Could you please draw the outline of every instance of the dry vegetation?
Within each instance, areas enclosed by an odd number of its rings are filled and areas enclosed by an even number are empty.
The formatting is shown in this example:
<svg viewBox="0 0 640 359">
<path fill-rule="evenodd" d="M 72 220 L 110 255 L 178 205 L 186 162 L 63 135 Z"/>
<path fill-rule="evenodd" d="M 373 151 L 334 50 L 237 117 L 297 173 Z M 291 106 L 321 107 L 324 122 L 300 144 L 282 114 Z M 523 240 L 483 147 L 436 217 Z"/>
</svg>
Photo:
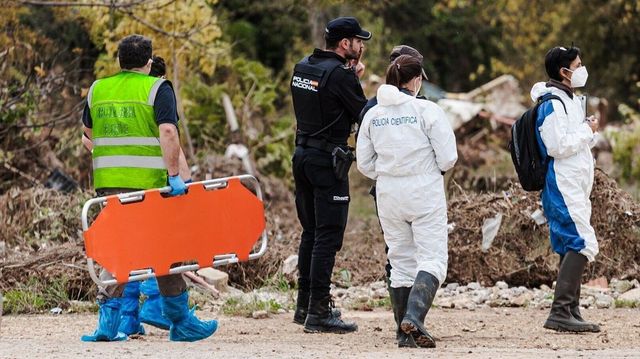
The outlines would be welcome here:
<svg viewBox="0 0 640 359">
<path fill-rule="evenodd" d="M 555 278 L 558 257 L 549 250 L 547 225 L 537 226 L 529 216 L 539 205 L 538 194 L 525 192 L 512 186 L 510 190 L 499 194 L 480 194 L 454 189 L 449 204 L 449 221 L 456 224 L 449 238 L 449 269 L 447 281 L 465 283 L 478 280 L 489 286 L 500 279 L 514 285 L 537 286 L 543 283 L 550 284 Z M 63 286 L 68 299 L 93 299 L 95 290 L 86 270 L 80 231 L 79 213 L 83 201 L 91 195 L 87 192 L 77 192 L 71 195 L 42 188 L 35 188 L 22 191 L 9 191 L 0 197 L 0 214 L 3 220 L 2 238 L 7 244 L 0 268 L 0 291 L 23 290 L 27 284 L 40 289 Z M 637 276 L 640 257 L 640 243 L 638 239 L 638 218 L 640 207 L 608 177 L 598 170 L 592 198 L 594 208 L 592 221 L 599 239 L 601 252 L 596 261 L 588 267 L 588 277 L 632 278 Z M 297 252 L 299 228 L 291 191 L 281 179 L 263 178 L 262 183 L 265 194 L 269 248 L 265 256 L 255 261 L 226 267 L 233 285 L 244 288 L 254 288 L 277 276 L 283 260 Z M 382 235 L 375 217 L 351 219 L 345 237 L 343 250 L 338 254 L 333 281 L 340 286 L 358 285 L 383 278 L 385 258 Z M 492 245 L 485 254 L 481 249 L 482 236 L 481 229 L 484 219 L 495 216 L 499 212 L 503 214 L 502 226 Z M 217 172 L 235 173 L 233 162 L 218 160 Z"/>
</svg>

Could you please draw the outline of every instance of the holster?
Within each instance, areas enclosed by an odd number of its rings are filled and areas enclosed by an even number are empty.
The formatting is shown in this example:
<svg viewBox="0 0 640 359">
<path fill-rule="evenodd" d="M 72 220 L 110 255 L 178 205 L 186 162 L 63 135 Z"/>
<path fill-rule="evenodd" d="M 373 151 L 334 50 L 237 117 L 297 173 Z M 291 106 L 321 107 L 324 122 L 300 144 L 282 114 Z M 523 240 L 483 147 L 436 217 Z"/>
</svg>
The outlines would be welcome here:
<svg viewBox="0 0 640 359">
<path fill-rule="evenodd" d="M 332 154 L 332 163 L 334 174 L 337 179 L 342 181 L 347 180 L 348 176 L 349 170 L 353 162 L 356 158 L 353 152 L 353 149 L 349 147 L 346 150 L 338 146 L 333 149 Z"/>
</svg>

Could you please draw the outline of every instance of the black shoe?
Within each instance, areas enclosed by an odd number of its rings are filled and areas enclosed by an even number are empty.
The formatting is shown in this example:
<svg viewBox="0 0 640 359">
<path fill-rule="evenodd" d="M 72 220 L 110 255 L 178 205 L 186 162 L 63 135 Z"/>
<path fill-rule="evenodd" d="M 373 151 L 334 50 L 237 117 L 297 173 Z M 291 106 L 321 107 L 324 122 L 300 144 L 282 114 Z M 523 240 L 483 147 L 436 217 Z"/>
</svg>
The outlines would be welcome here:
<svg viewBox="0 0 640 359">
<path fill-rule="evenodd" d="M 308 311 L 307 309 L 299 307 L 298 309 L 297 307 L 293 318 L 293 322 L 300 325 L 304 325 Z"/>
<path fill-rule="evenodd" d="M 412 336 L 417 346 L 425 348 L 435 348 L 436 344 L 435 340 L 426 329 L 424 326 L 424 320 L 432 304 L 440 282 L 434 276 L 429 273 L 421 270 L 417 275 L 414 284 L 409 295 L 406 313 L 401 323 L 400 327 L 403 332 Z"/>
<path fill-rule="evenodd" d="M 392 305 L 397 328 L 396 329 L 396 339 L 399 347 L 410 347 L 414 348 L 417 347 L 412 335 L 406 333 L 401 330 L 401 323 L 406 314 L 407 304 L 412 287 L 404 287 L 394 288 L 389 285 L 388 288 Z"/>
<path fill-rule="evenodd" d="M 580 315 L 579 310 L 579 296 L 582 275 L 587 261 L 586 257 L 574 251 L 569 251 L 562 260 L 554 294 L 554 299 L 549 316 L 543 326 L 544 328 L 563 332 L 591 332 L 600 330 L 599 326 L 584 321 Z M 577 313 L 578 317 L 576 318 L 573 313 Z"/>
<path fill-rule="evenodd" d="M 345 322 L 339 317 L 334 316 L 329 297 L 326 297 L 318 300 L 311 298 L 309 309 L 304 326 L 304 331 L 307 333 L 334 333 L 343 334 L 357 331 L 357 326 L 355 323 Z"/>
<path fill-rule="evenodd" d="M 295 312 L 294 315 L 293 322 L 300 325 L 304 325 L 308 313 L 308 309 L 306 308 L 298 307 Z M 332 316 L 336 318 L 341 318 L 341 312 L 340 310 L 336 308 L 332 308 L 331 313 Z"/>
</svg>

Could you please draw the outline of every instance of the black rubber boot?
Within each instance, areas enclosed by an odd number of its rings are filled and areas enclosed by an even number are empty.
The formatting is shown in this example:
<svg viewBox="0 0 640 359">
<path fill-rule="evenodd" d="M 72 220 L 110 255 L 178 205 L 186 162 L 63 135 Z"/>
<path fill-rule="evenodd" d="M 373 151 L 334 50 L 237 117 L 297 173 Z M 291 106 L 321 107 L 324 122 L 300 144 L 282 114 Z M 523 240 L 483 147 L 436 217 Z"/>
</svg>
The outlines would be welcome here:
<svg viewBox="0 0 640 359">
<path fill-rule="evenodd" d="M 436 344 L 434 339 L 429 333 L 424 326 L 424 320 L 432 304 L 438 288 L 439 288 L 439 282 L 436 277 L 425 271 L 420 271 L 417 275 L 414 284 L 409 295 L 406 313 L 401 323 L 401 328 L 404 333 L 411 334 L 417 346 L 425 348 L 435 348 Z"/>
<path fill-rule="evenodd" d="M 345 322 L 340 318 L 332 315 L 332 309 L 330 305 L 330 297 L 326 297 L 318 300 L 311 297 L 309 309 L 306 319 L 304 329 L 305 333 L 334 333 L 343 334 L 357 331 L 357 324 L 349 322 Z"/>
<path fill-rule="evenodd" d="M 586 257 L 573 251 L 569 251 L 562 260 L 561 267 L 559 271 L 551 311 L 549 316 L 544 324 L 544 328 L 558 331 L 577 332 L 588 332 L 594 330 L 593 324 L 581 321 L 574 317 L 571 310 L 572 305 L 579 309 L 579 298 L 577 295 L 580 289 L 582 275 L 587 261 Z"/>
<path fill-rule="evenodd" d="M 573 317 L 577 320 L 584 323 L 588 324 L 592 327 L 588 332 L 600 332 L 601 330 L 598 324 L 594 323 L 588 322 L 582 318 L 580 311 L 580 304 L 579 304 L 581 289 L 581 285 L 578 285 L 576 294 L 570 306 L 570 311 Z"/>
<path fill-rule="evenodd" d="M 402 319 L 403 316 L 399 318 L 398 317 L 398 313 L 396 310 L 395 301 L 397 300 L 395 299 L 396 293 L 391 286 L 390 278 L 391 277 L 387 276 L 386 281 L 387 286 L 387 290 L 389 294 L 389 298 L 392 306 L 394 317 L 394 321 L 398 324 L 398 328 L 399 328 L 399 324 Z M 396 331 L 396 340 L 397 342 L 400 338 L 400 334 L 401 330 Z M 406 303 L 405 305 L 405 312 L 406 310 Z M 375 187 L 371 187 L 374 188 L 375 190 Z"/>
<path fill-rule="evenodd" d="M 580 306 L 579 302 L 581 294 L 581 285 L 578 285 L 576 293 L 573 301 L 570 306 L 570 311 L 574 318 L 577 320 L 591 325 L 591 329 L 590 332 L 600 332 L 600 328 L 598 324 L 588 322 L 583 319 L 580 312 Z M 560 261 L 559 270 L 564 259 L 564 256 L 560 256 Z"/>
<path fill-rule="evenodd" d="M 304 325 L 308 312 L 309 296 L 309 292 L 298 292 L 298 296 L 296 305 L 296 309 L 294 315 L 293 322 L 300 325 Z M 339 309 L 334 308 L 334 304 L 332 300 L 330 300 L 331 313 L 334 317 L 339 318 L 341 317 L 341 313 Z"/>
<path fill-rule="evenodd" d="M 413 348 L 417 347 L 412 335 L 406 333 L 401 330 L 401 323 L 406 313 L 407 305 L 410 293 L 412 288 L 410 287 L 402 287 L 396 288 L 388 287 L 389 291 L 394 313 L 394 317 L 397 325 L 396 336 L 398 347 L 408 347 Z"/>
</svg>

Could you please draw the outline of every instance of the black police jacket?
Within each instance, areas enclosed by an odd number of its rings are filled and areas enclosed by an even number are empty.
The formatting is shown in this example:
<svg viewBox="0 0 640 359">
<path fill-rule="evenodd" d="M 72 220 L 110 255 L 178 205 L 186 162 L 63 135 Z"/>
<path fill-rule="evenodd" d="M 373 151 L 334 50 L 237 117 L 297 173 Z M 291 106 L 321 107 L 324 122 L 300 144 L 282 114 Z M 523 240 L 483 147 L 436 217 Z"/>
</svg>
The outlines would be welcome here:
<svg viewBox="0 0 640 359">
<path fill-rule="evenodd" d="M 358 78 L 352 68 L 345 65 L 347 60 L 333 52 L 315 49 L 312 55 L 305 58 L 297 64 L 292 77 L 291 88 L 297 124 L 297 136 L 312 135 L 316 138 L 323 138 L 332 143 L 340 145 L 346 144 L 351 131 L 351 127 L 358 119 L 360 113 L 367 101 Z M 337 119 L 334 124 L 329 125 Z"/>
</svg>

